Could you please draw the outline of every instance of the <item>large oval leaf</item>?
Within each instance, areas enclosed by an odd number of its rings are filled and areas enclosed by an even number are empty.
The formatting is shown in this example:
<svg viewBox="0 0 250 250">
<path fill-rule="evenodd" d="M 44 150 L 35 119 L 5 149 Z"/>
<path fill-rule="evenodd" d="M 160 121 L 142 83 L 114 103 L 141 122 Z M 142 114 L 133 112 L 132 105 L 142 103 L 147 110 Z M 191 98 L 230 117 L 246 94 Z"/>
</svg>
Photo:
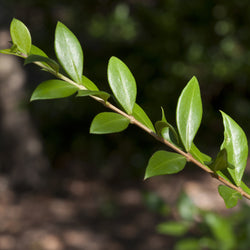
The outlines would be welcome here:
<svg viewBox="0 0 250 250">
<path fill-rule="evenodd" d="M 74 94 L 78 89 L 78 88 L 64 81 L 58 80 L 47 80 L 49 81 L 42 82 L 34 91 L 31 97 L 31 101 L 35 100 L 44 99 L 53 99 L 67 97 Z"/>
<path fill-rule="evenodd" d="M 137 91 L 136 84 L 135 80 L 132 74 L 126 65 L 119 59 L 115 57 L 111 57 L 109 61 L 108 68 L 108 78 L 109 84 L 114 95 L 117 100 L 124 109 L 128 114 L 132 114 L 134 105 L 135 103 Z"/>
<path fill-rule="evenodd" d="M 183 156 L 179 154 L 160 150 L 153 154 L 149 161 L 146 169 L 145 178 L 146 179 L 153 176 L 154 176 L 177 173 L 181 171 L 185 166 L 186 162 L 186 158 Z"/>
<path fill-rule="evenodd" d="M 223 116 L 224 132 L 224 140 L 221 146 L 221 149 L 225 148 L 227 150 L 228 156 L 228 162 L 231 164 L 236 168 L 232 169 L 228 169 L 229 172 L 231 176 L 235 182 L 237 186 L 240 186 L 242 177 L 246 166 L 248 154 L 248 144 L 246 136 L 244 132 L 238 124 L 229 116 L 223 112 L 221 110 L 222 118 Z"/>
<path fill-rule="evenodd" d="M 22 53 L 26 55 L 28 55 L 30 51 L 31 47 L 31 38 L 30 33 L 28 29 L 20 20 L 13 18 L 13 19 L 10 26 L 10 32 L 13 44 L 13 46 L 16 46 L 17 50 Z"/>
<path fill-rule="evenodd" d="M 130 122 L 131 121 L 127 118 L 122 116 L 122 115 L 112 112 L 104 112 L 97 115 L 96 115 L 91 124 L 90 129 L 90 133 L 95 134 L 104 134 L 120 132 L 126 129 L 128 126 Z"/>
<path fill-rule="evenodd" d="M 145 112 L 139 105 L 135 103 L 133 110 L 133 113 L 132 114 L 136 120 L 137 120 L 143 124 L 148 128 L 152 130 L 154 133 L 155 131 L 155 129 L 151 121 Z"/>
<path fill-rule="evenodd" d="M 194 138 L 197 132 L 201 122 L 202 116 L 202 104 L 199 85 L 196 77 L 193 77 L 188 83 L 186 87 L 183 90 L 178 100 L 177 108 L 176 113 L 177 125 L 180 136 L 183 144 L 186 150 L 190 151 L 192 144 Z"/>
<path fill-rule="evenodd" d="M 55 49 L 56 55 L 60 63 L 69 76 L 77 83 L 81 83 L 82 78 L 83 66 L 83 52 L 80 44 L 78 40 L 75 36 L 65 25 L 60 22 L 58 22 L 56 27 L 55 36 Z"/>
</svg>

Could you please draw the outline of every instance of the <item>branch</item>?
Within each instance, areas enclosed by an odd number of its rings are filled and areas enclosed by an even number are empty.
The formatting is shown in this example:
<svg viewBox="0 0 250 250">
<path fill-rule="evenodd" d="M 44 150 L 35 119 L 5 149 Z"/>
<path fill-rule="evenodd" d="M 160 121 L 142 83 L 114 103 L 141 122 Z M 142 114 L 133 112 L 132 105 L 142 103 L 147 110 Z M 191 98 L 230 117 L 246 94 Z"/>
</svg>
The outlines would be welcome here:
<svg viewBox="0 0 250 250">
<path fill-rule="evenodd" d="M 192 162 L 193 163 L 200 168 L 211 175 L 211 176 L 227 186 L 235 190 L 241 194 L 241 195 L 250 200 L 250 195 L 244 191 L 239 187 L 236 186 L 217 174 L 205 165 L 200 162 L 197 160 L 190 154 L 183 151 L 170 142 L 163 138 L 158 135 L 143 124 L 137 120 L 131 115 L 129 115 L 109 102 L 106 102 L 102 99 L 96 96 L 89 96 L 92 98 L 102 104 L 107 108 L 108 108 L 121 115 L 129 119 L 131 124 L 133 124 L 137 126 L 152 136 L 157 140 L 174 150 L 176 152 L 184 156 L 188 162 Z M 37 62 L 36 64 L 41 67 L 49 71 L 58 78 L 71 84 L 75 86 L 81 90 L 87 90 L 87 88 L 82 85 L 78 84 L 60 73 L 57 73 L 48 69 L 46 66 L 41 63 Z"/>
</svg>

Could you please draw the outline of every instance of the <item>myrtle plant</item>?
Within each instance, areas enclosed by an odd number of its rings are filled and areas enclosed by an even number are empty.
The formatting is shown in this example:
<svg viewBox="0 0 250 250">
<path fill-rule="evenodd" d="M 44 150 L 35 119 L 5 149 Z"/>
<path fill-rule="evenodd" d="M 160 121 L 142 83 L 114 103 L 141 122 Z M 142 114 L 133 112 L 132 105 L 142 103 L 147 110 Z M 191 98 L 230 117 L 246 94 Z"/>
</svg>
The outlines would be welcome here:
<svg viewBox="0 0 250 250">
<path fill-rule="evenodd" d="M 50 58 L 39 48 L 33 44 L 29 30 L 21 21 L 14 18 L 10 24 L 11 48 L 0 50 L 1 53 L 18 56 L 24 59 L 24 65 L 34 63 L 44 70 L 52 74 L 55 78 L 40 83 L 34 91 L 31 97 L 31 101 L 46 99 L 64 98 L 73 95 L 77 97 L 90 97 L 104 106 L 111 111 L 99 113 L 95 116 L 90 126 L 90 133 L 97 134 L 117 133 L 123 131 L 131 124 L 135 125 L 171 149 L 171 152 L 164 150 L 160 150 L 154 153 L 149 160 L 145 173 L 145 179 L 155 176 L 177 173 L 184 169 L 187 162 L 191 162 L 221 182 L 218 188 L 219 193 L 224 200 L 227 208 L 234 207 L 243 196 L 250 200 L 250 190 L 242 180 L 248 157 L 248 143 L 245 133 L 237 123 L 228 115 L 221 111 L 224 128 L 224 140 L 215 159 L 201 152 L 193 142 L 201 123 L 203 110 L 199 84 L 196 77 L 192 77 L 179 96 L 176 111 L 176 128 L 167 121 L 163 108 L 161 108 L 161 119 L 153 124 L 144 110 L 136 102 L 137 88 L 135 78 L 125 63 L 116 57 L 112 56 L 109 61 L 107 69 L 108 82 L 112 93 L 108 93 L 99 89 L 94 83 L 83 74 L 84 55 L 80 43 L 74 34 L 62 23 L 58 21 L 55 31 L 54 49 L 58 62 Z"/>
</svg>

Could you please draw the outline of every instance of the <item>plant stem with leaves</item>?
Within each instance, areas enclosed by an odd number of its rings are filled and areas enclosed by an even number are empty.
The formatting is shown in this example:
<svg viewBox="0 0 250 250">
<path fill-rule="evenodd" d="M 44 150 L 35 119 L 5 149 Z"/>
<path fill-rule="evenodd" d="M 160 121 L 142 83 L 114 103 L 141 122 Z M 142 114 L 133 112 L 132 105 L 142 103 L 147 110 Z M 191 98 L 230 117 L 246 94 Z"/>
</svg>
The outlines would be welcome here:
<svg viewBox="0 0 250 250">
<path fill-rule="evenodd" d="M 51 59 L 40 49 L 33 44 L 28 28 L 19 20 L 13 19 L 10 26 L 10 30 L 13 46 L 9 49 L 0 50 L 1 53 L 15 55 L 25 59 L 25 64 L 34 63 L 57 78 L 43 82 L 35 89 L 31 97 L 31 101 L 45 99 L 63 98 L 75 94 L 79 97 L 89 96 L 102 104 L 113 112 L 103 112 L 94 117 L 90 127 L 90 133 L 103 134 L 120 132 L 124 130 L 131 124 L 136 125 L 159 141 L 172 149 L 175 153 L 162 150 L 155 152 L 148 162 L 144 179 L 159 175 L 178 173 L 183 170 L 187 162 L 191 162 L 224 184 L 217 187 L 228 208 L 234 207 L 243 196 L 250 200 L 250 190 L 242 180 L 248 155 L 248 143 L 244 132 L 238 124 L 229 116 L 221 111 L 224 127 L 224 140 L 215 159 L 201 152 L 194 144 L 194 139 L 200 126 L 203 110 L 198 80 L 194 76 L 182 91 L 178 100 L 176 112 L 176 129 L 166 119 L 163 107 L 161 119 L 153 125 L 146 113 L 136 102 L 137 89 L 134 77 L 127 66 L 119 59 L 114 56 L 110 58 L 108 66 L 108 82 L 113 94 L 98 90 L 97 86 L 83 74 L 83 52 L 80 44 L 75 35 L 62 23 L 58 22 L 55 33 L 55 52 L 59 63 Z M 112 96 L 118 104 L 119 108 L 108 101 Z M 61 68 L 66 72 L 67 76 L 61 73 Z"/>
</svg>

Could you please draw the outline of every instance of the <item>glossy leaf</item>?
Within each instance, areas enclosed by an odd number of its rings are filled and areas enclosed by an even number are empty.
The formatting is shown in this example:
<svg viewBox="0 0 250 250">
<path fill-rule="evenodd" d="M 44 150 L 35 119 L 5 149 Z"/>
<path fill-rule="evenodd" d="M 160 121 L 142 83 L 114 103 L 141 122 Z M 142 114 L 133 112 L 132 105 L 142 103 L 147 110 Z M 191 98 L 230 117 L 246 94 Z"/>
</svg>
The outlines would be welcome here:
<svg viewBox="0 0 250 250">
<path fill-rule="evenodd" d="M 120 132 L 126 129 L 128 126 L 130 122 L 129 119 L 128 119 L 121 115 L 113 112 L 102 112 L 104 113 L 99 113 L 93 120 L 90 127 L 90 133 L 95 134 L 104 134 Z"/>
<path fill-rule="evenodd" d="M 216 160 L 214 160 L 209 164 L 208 165 L 212 170 L 216 172 L 216 171 L 223 170 L 229 168 L 234 169 L 235 167 L 228 162 L 228 156 L 227 151 L 224 147 L 217 155 L 215 159 Z"/>
<path fill-rule="evenodd" d="M 180 172 L 185 166 L 186 162 L 186 158 L 180 154 L 164 151 L 160 150 L 153 154 L 149 161 L 146 169 L 145 178 L 146 179 L 153 176 L 163 175 L 168 174 L 172 174 Z"/>
<path fill-rule="evenodd" d="M 192 143 L 200 125 L 202 117 L 202 104 L 199 86 L 197 79 L 194 76 L 188 83 L 182 92 L 178 100 L 176 113 L 177 125 L 180 136 L 185 149 L 189 152 L 191 148 Z"/>
<path fill-rule="evenodd" d="M 31 101 L 35 100 L 44 99 L 53 99 L 67 97 L 74 94 L 78 89 L 78 88 L 64 81 L 58 80 L 47 80 L 49 81 L 42 82 L 34 91 L 31 97 Z"/>
<path fill-rule="evenodd" d="M 82 84 L 89 90 L 95 91 L 99 91 L 98 87 L 89 79 L 85 76 L 83 74 L 82 79 Z"/>
<path fill-rule="evenodd" d="M 135 103 L 132 114 L 136 120 L 137 120 L 143 124 L 148 128 L 152 130 L 154 133 L 155 131 L 155 129 L 151 121 L 145 112 L 139 105 Z"/>
<path fill-rule="evenodd" d="M 115 57 L 111 57 L 109 61 L 108 68 L 108 78 L 109 84 L 114 95 L 117 100 L 124 109 L 128 114 L 132 114 L 136 98 L 137 91 L 135 79 L 134 78 L 128 67 L 119 59 Z"/>
<path fill-rule="evenodd" d="M 58 21 L 55 33 L 55 49 L 56 55 L 60 63 L 69 76 L 77 83 L 81 83 L 82 79 L 83 65 L 83 52 L 80 44 L 78 40 L 75 36 L 65 25 Z"/>
<path fill-rule="evenodd" d="M 239 199 L 242 199 L 242 195 L 238 192 L 237 191 L 232 189 L 229 187 L 223 185 L 219 185 L 218 188 L 219 193 L 220 195 L 223 199 L 227 208 L 231 208 L 237 205 Z"/>
<path fill-rule="evenodd" d="M 47 64 L 50 68 L 56 72 L 60 71 L 59 70 L 59 66 L 56 61 L 53 60 L 49 58 L 44 56 L 36 55 L 30 54 L 32 55 L 30 55 L 26 58 L 24 63 L 25 65 L 28 64 L 36 62 L 42 62 Z"/>
<path fill-rule="evenodd" d="M 241 128 L 233 119 L 223 112 L 221 110 L 222 118 L 223 116 L 224 132 L 224 140 L 221 146 L 221 149 L 225 148 L 227 150 L 228 156 L 228 162 L 234 166 L 236 168 L 232 169 L 228 169 L 228 170 L 236 184 L 238 187 L 241 183 L 241 180 L 246 166 L 248 154 L 248 144 L 246 136 L 244 132 Z"/>
<path fill-rule="evenodd" d="M 102 99 L 106 102 L 110 96 L 111 95 L 106 92 L 102 91 L 98 91 L 84 90 L 79 90 L 77 95 L 78 97 L 91 96 L 91 95 L 94 96 L 100 97 Z"/>
<path fill-rule="evenodd" d="M 12 40 L 13 45 L 16 46 L 18 51 L 23 54 L 28 55 L 30 51 L 31 47 L 31 38 L 30 33 L 27 27 L 19 20 L 14 18 L 11 23 L 10 28 L 10 32 Z"/>
</svg>

